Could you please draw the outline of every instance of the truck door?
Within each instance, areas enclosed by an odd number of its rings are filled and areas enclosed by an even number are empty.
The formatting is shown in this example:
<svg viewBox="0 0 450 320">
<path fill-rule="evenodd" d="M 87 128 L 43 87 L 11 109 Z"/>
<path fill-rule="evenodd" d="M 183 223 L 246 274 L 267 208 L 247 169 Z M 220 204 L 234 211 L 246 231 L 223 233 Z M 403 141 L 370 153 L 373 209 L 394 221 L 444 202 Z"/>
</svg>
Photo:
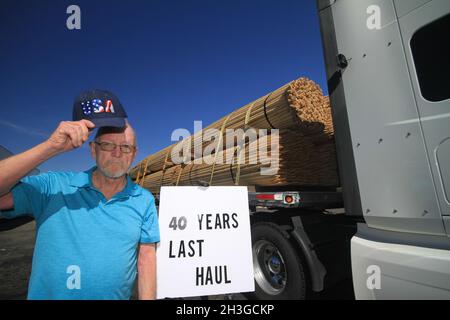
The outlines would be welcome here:
<svg viewBox="0 0 450 320">
<path fill-rule="evenodd" d="M 437 154 L 441 163 L 448 162 L 450 141 L 444 141 L 449 135 L 449 117 L 441 117 L 449 113 L 448 100 L 436 101 L 423 99 L 418 86 L 410 42 L 417 31 L 419 36 L 413 39 L 418 42 L 424 38 L 421 28 L 448 13 L 450 2 L 446 0 L 343 0 L 339 1 L 319 2 L 327 65 L 327 70 L 337 143 L 340 137 L 342 143 L 337 145 L 338 157 L 354 154 L 354 159 L 342 159 L 340 165 L 351 162 L 355 164 L 356 178 L 353 182 L 358 185 L 361 207 L 361 214 L 370 228 L 402 233 L 447 236 L 443 221 L 443 212 L 449 213 L 450 208 L 442 190 L 437 184 L 441 180 L 450 187 L 450 178 L 447 164 L 446 176 L 440 179 L 435 159 Z M 344 197 L 347 192 L 357 193 L 350 189 L 343 178 Z M 345 167 L 339 174 L 345 177 L 352 171 Z M 436 42 L 445 43 L 449 36 L 442 35 Z M 432 66 L 437 61 L 434 55 L 427 63 Z M 338 85 L 331 85 L 333 78 L 339 78 Z M 347 127 L 349 132 L 348 136 L 341 136 Z M 446 80 L 440 85 L 444 87 L 450 82 Z M 416 48 L 424 48 L 419 43 Z"/>
<path fill-rule="evenodd" d="M 411 0 L 395 0 L 394 4 L 396 8 L 401 33 L 409 70 L 411 75 L 412 85 L 417 105 L 419 118 L 406 120 L 405 122 L 418 122 L 422 128 L 425 143 L 435 187 L 437 200 L 443 217 L 447 234 L 450 235 L 450 78 L 450 40 L 449 36 L 450 26 L 450 0 L 435 0 L 424 3 L 419 8 L 414 8 Z"/>
</svg>

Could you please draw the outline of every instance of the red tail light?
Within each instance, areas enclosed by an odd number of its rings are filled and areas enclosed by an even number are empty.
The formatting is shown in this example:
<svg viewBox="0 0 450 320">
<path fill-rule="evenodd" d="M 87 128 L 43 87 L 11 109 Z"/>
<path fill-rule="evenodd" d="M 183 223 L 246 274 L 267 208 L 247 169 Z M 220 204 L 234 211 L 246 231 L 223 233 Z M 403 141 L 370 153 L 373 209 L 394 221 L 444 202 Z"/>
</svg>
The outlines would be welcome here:
<svg viewBox="0 0 450 320">
<path fill-rule="evenodd" d="M 258 194 L 257 196 L 256 194 L 256 199 L 261 200 L 274 200 L 274 194 Z"/>
</svg>

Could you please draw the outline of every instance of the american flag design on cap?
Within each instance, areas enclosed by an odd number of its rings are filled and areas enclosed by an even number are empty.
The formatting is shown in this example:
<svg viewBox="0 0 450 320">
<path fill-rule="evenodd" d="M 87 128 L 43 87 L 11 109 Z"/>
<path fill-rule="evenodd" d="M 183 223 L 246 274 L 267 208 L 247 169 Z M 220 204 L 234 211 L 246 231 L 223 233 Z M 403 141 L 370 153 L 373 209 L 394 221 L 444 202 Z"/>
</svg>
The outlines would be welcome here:
<svg viewBox="0 0 450 320">
<path fill-rule="evenodd" d="M 82 102 L 81 103 L 82 108 L 84 116 L 85 115 L 90 115 L 93 113 L 101 113 L 106 112 L 111 113 L 115 113 L 114 108 L 112 101 L 113 100 L 107 100 L 104 107 L 101 99 L 92 99 L 94 100 L 89 100 Z"/>
</svg>

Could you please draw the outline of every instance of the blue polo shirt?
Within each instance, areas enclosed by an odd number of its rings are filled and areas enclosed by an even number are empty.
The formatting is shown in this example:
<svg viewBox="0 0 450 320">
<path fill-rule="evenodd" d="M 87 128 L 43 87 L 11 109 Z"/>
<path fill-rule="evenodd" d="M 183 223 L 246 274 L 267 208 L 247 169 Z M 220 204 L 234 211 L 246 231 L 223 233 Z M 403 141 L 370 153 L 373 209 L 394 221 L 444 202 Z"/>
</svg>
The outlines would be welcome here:
<svg viewBox="0 0 450 320">
<path fill-rule="evenodd" d="M 125 188 L 108 201 L 92 184 L 92 174 L 96 167 L 81 173 L 67 172 L 50 172 L 36 176 L 25 177 L 12 190 L 14 201 L 14 210 L 0 211 L 1 217 L 12 218 L 31 213 L 36 221 L 36 240 L 28 293 L 28 299 L 130 299 L 137 273 L 137 253 L 138 245 L 159 242 L 159 225 L 154 199 L 150 192 L 133 183 L 129 177 Z"/>
</svg>

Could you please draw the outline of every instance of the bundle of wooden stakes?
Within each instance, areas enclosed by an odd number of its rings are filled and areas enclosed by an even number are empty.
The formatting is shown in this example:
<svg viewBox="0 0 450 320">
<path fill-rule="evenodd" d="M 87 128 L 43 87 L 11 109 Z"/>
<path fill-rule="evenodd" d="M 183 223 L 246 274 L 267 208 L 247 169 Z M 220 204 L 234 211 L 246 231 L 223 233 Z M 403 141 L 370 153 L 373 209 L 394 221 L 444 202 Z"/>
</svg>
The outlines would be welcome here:
<svg viewBox="0 0 450 320">
<path fill-rule="evenodd" d="M 129 173 L 131 178 L 154 194 L 158 194 L 161 186 L 187 186 L 207 184 L 212 185 L 281 186 L 288 185 L 302 187 L 335 187 L 339 186 L 334 138 L 334 133 L 329 98 L 324 96 L 319 86 L 308 78 L 300 78 L 251 103 L 246 105 L 226 116 L 181 142 L 172 145 L 140 161 Z"/>
</svg>

